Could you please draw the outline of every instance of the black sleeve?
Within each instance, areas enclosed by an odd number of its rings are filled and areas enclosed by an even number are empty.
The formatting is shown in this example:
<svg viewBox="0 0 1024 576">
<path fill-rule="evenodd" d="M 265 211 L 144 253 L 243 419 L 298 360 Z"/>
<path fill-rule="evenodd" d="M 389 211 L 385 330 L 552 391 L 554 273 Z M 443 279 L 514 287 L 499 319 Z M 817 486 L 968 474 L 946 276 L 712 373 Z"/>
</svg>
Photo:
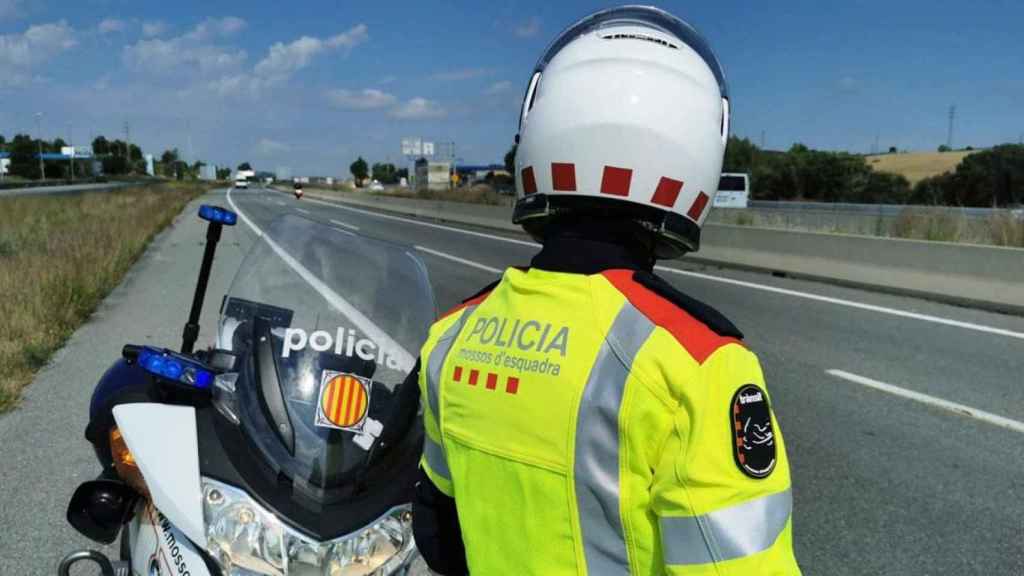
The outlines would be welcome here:
<svg viewBox="0 0 1024 576">
<path fill-rule="evenodd" d="M 450 498 L 435 487 L 424 471 L 420 470 L 413 505 L 413 527 L 415 540 L 419 551 L 430 568 L 443 576 L 467 576 L 468 570 L 464 547 L 454 499 Z"/>
</svg>

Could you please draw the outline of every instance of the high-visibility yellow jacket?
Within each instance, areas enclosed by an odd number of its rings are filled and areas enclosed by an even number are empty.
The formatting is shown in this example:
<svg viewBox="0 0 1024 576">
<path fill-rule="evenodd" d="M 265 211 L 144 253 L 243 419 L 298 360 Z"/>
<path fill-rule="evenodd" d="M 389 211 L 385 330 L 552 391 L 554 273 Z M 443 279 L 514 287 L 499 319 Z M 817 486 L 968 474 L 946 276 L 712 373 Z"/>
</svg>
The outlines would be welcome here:
<svg viewBox="0 0 1024 576">
<path fill-rule="evenodd" d="M 606 574 L 753 575 L 800 574 L 792 552 L 790 475 L 783 440 L 771 411 L 758 359 L 736 338 L 717 333 L 667 296 L 651 273 L 615 269 L 592 275 L 509 268 L 493 290 L 464 304 L 435 323 L 422 351 L 419 383 L 424 401 L 425 448 L 421 464 L 437 489 L 454 498 L 471 574 L 602 575 Z"/>
</svg>

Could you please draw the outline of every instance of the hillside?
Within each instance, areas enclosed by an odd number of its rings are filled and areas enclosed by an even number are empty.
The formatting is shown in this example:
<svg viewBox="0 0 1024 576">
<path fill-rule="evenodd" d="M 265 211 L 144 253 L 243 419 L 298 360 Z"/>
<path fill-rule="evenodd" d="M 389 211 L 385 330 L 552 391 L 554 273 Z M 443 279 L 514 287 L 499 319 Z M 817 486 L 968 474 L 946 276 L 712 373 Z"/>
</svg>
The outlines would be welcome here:
<svg viewBox="0 0 1024 576">
<path fill-rule="evenodd" d="M 866 158 L 867 164 L 877 171 L 898 174 L 906 177 L 912 186 L 922 179 L 954 170 L 964 157 L 977 151 L 954 151 L 945 153 L 931 152 L 867 155 Z"/>
</svg>

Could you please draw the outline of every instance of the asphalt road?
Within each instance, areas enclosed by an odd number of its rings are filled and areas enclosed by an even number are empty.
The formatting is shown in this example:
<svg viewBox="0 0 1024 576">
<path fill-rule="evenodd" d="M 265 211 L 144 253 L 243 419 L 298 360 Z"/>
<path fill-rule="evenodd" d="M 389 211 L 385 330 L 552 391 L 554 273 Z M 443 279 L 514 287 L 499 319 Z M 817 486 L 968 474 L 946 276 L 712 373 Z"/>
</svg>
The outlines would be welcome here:
<svg viewBox="0 0 1024 576">
<path fill-rule="evenodd" d="M 692 266 L 673 262 L 662 274 L 677 287 L 723 311 L 747 334 L 748 345 L 759 354 L 788 447 L 794 476 L 794 529 L 797 557 L 806 575 L 937 574 L 1024 575 L 1024 319 L 908 298 L 750 273 Z M 167 232 L 159 236 L 125 281 L 30 386 L 23 406 L 0 419 L 0 486 L 4 495 L 0 523 L 0 574 L 49 574 L 62 553 L 87 543 L 63 523 L 64 505 L 77 483 L 92 476 L 97 468 L 91 450 L 82 437 L 92 385 L 126 341 L 177 346 L 202 248 L 203 232 L 192 205 Z M 292 212 L 378 237 L 421 247 L 442 310 L 491 282 L 505 266 L 527 263 L 536 249 L 525 237 L 462 226 L 438 225 L 261 190 L 231 192 L 235 206 L 262 229 L 278 214 Z M 211 281 L 208 303 L 216 302 L 255 235 L 242 223 L 225 233 Z M 208 337 L 215 305 L 208 306 L 203 322 Z M 210 194 L 204 201 L 226 203 L 224 191 Z M 864 380 L 897 387 L 884 390 L 864 385 Z M 938 405 L 944 401 L 963 406 L 956 413 Z"/>
<path fill-rule="evenodd" d="M 134 185 L 136 183 L 124 182 L 115 182 L 111 183 L 99 183 L 30 187 L 16 188 L 0 190 L 0 197 L 11 196 L 44 195 L 51 195 L 70 194 L 88 191 L 110 190 L 122 187 Z"/>
</svg>

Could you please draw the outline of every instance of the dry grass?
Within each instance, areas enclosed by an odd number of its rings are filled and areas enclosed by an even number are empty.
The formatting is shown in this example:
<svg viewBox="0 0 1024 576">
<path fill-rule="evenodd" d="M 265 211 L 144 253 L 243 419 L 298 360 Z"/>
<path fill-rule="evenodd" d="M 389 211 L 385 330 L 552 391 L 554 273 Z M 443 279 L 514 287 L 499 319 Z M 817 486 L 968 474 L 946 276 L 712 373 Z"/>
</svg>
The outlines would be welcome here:
<svg viewBox="0 0 1024 576">
<path fill-rule="evenodd" d="M 166 227 L 188 202 L 203 191 L 199 186 L 176 183 L 162 186 L 49 197 L 31 196 L 0 198 L 0 317 L 4 323 L 0 335 L 0 412 L 15 406 L 22 390 L 32 379 L 34 374 L 92 312 L 99 303 L 118 283 L 156 233 Z"/>
<path fill-rule="evenodd" d="M 977 151 L 953 151 L 942 153 L 937 152 L 921 153 L 909 153 L 870 155 L 866 157 L 869 166 L 877 171 L 897 174 L 906 177 L 911 186 L 925 178 L 953 171 L 965 157 Z"/>
</svg>

